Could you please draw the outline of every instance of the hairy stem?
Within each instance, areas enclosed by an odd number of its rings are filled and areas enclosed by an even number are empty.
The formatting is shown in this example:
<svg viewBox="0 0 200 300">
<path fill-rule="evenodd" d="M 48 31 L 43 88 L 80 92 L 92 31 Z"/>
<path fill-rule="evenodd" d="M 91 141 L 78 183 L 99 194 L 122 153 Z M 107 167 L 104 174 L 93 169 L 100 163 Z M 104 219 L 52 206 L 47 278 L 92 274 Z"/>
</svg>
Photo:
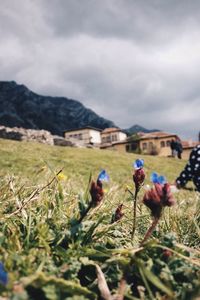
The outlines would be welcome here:
<svg viewBox="0 0 200 300">
<path fill-rule="evenodd" d="M 157 217 L 155 218 L 154 219 L 151 225 L 147 231 L 144 237 L 144 238 L 140 244 L 141 247 L 152 234 L 159 221 L 159 219 L 161 218 Z"/>
<path fill-rule="evenodd" d="M 137 205 L 137 201 L 138 189 L 136 189 L 135 194 L 133 198 L 133 223 L 132 228 L 131 239 L 133 240 L 136 228 L 136 215 Z"/>
</svg>

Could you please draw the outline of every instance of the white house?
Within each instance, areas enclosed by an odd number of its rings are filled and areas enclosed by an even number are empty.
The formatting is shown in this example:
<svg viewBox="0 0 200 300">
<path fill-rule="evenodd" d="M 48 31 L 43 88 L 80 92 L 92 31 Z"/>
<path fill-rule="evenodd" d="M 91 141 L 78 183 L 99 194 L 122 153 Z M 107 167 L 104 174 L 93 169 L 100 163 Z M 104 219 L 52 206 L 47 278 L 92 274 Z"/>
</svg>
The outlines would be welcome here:
<svg viewBox="0 0 200 300">
<path fill-rule="evenodd" d="M 67 139 L 76 139 L 80 141 L 83 145 L 92 144 L 97 145 L 101 144 L 101 134 L 100 136 L 101 129 L 96 128 L 88 126 L 85 127 L 77 129 L 72 129 L 64 132 L 64 137 Z"/>
</svg>

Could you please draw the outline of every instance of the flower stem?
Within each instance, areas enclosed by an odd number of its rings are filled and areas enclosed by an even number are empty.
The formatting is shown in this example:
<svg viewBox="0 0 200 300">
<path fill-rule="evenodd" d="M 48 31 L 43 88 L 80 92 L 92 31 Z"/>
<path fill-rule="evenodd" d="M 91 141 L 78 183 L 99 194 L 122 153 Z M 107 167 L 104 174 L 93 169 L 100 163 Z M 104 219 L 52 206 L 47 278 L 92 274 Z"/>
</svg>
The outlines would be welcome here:
<svg viewBox="0 0 200 300">
<path fill-rule="evenodd" d="M 144 238 L 140 244 L 140 246 L 144 246 L 143 245 L 146 241 L 152 234 L 159 221 L 159 219 L 161 218 L 158 217 L 154 218 L 154 219 L 151 225 L 147 231 L 144 237 Z"/>
<path fill-rule="evenodd" d="M 93 205 L 92 200 L 88 205 L 87 209 L 85 211 L 81 216 L 78 221 L 79 225 L 82 221 L 86 216 L 92 207 L 92 203 Z"/>
<path fill-rule="evenodd" d="M 136 217 L 137 201 L 138 189 L 136 189 L 135 194 L 133 198 L 133 224 L 132 228 L 131 239 L 133 240 L 136 228 Z"/>
</svg>

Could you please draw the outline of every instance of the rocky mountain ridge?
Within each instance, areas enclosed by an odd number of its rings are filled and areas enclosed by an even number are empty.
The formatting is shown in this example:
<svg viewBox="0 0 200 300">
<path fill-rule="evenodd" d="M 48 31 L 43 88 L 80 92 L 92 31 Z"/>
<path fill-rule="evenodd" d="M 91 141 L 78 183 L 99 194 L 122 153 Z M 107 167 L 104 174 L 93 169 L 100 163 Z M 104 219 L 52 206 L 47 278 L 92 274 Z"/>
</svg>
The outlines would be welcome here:
<svg viewBox="0 0 200 300">
<path fill-rule="evenodd" d="M 86 108 L 83 104 L 76 100 L 65 98 L 67 97 L 60 97 L 42 96 L 35 93 L 28 89 L 26 86 L 17 84 L 15 81 L 0 81 L 0 125 L 13 128 L 14 127 L 38 130 L 46 130 L 55 135 L 63 136 L 63 132 L 67 130 L 89 126 L 95 127 L 101 129 L 112 127 L 118 127 L 111 121 L 99 116 L 95 112 L 90 109 Z M 124 130 L 129 136 L 140 131 L 147 132 L 151 132 L 156 130 L 149 130 L 139 125 L 136 125 Z"/>
<path fill-rule="evenodd" d="M 116 125 L 112 122 L 101 117 L 91 110 L 86 107 L 78 101 L 62 97 L 41 96 L 31 91 L 25 85 L 19 85 L 13 81 L 8 82 L 4 81 L 0 81 L 0 124 L 9 127 L 21 127 L 29 129 L 42 129 L 47 130 L 54 134 L 62 136 L 64 131 L 75 128 L 80 128 L 86 126 L 96 127 L 102 129 L 109 127 L 115 127 Z"/>
</svg>

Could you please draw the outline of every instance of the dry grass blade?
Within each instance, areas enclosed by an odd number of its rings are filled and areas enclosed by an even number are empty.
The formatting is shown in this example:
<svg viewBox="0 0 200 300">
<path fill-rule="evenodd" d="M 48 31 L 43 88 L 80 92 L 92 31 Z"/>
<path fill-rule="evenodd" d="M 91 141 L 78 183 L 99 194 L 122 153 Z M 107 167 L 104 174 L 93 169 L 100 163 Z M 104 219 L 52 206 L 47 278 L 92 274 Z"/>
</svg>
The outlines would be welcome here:
<svg viewBox="0 0 200 300">
<path fill-rule="evenodd" d="M 10 214 L 4 217 L 7 219 L 8 219 L 13 216 L 21 212 L 24 207 L 28 204 L 38 198 L 35 197 L 39 194 L 49 186 L 56 180 L 57 180 L 57 176 L 62 172 L 62 168 L 61 170 L 59 170 L 56 174 L 47 184 L 40 188 L 37 188 L 31 195 L 28 199 L 28 200 L 23 203 L 24 204 L 19 207 L 21 208 L 19 208 Z"/>
<path fill-rule="evenodd" d="M 121 279 L 118 291 L 118 294 L 114 296 L 113 295 L 113 300 L 122 300 L 124 299 L 124 295 L 126 290 L 127 283 L 125 279 Z"/>
<path fill-rule="evenodd" d="M 100 291 L 101 295 L 101 297 L 105 300 L 123 300 L 126 288 L 126 281 L 125 279 L 121 279 L 120 284 L 118 289 L 118 293 L 114 295 L 112 295 L 107 284 L 104 274 L 99 266 L 100 265 L 95 264 L 96 268 L 96 270 L 98 281 L 98 287 Z"/>
<path fill-rule="evenodd" d="M 113 300 L 113 298 L 110 291 L 108 286 L 104 275 L 100 267 L 96 263 L 95 267 L 96 265 L 96 270 L 98 282 L 98 287 L 100 291 L 101 295 L 101 297 L 105 300 Z"/>
</svg>

